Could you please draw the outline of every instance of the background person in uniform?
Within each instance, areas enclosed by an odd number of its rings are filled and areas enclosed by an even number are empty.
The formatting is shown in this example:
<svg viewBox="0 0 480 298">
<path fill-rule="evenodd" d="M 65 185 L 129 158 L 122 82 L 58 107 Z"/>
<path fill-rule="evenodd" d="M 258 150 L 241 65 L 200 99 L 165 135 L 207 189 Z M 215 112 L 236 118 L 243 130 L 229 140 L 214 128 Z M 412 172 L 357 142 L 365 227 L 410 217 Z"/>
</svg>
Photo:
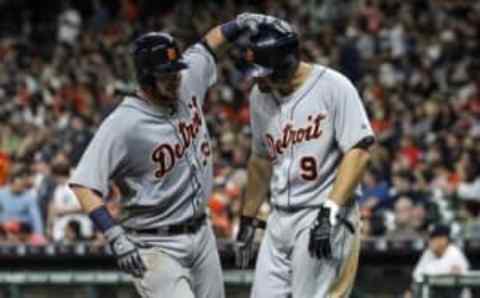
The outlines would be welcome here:
<svg viewBox="0 0 480 298">
<path fill-rule="evenodd" d="M 346 77 L 330 68 L 300 61 L 298 36 L 286 22 L 270 16 L 247 14 L 243 18 L 258 33 L 251 36 L 247 45 L 245 58 L 250 64 L 249 75 L 254 77 L 256 84 L 251 92 L 250 101 L 252 135 L 252 153 L 248 166 L 248 179 L 238 238 L 237 260 L 244 266 L 249 264 L 255 228 L 259 226 L 256 217 L 259 207 L 269 191 L 273 210 L 268 219 L 267 228 L 259 252 L 251 297 L 259 298 L 302 297 L 318 298 L 331 297 L 348 297 L 352 288 L 357 268 L 360 246 L 359 210 L 354 199 L 356 190 L 370 157 L 369 148 L 374 141 L 374 135 L 357 90 Z"/>
<path fill-rule="evenodd" d="M 432 227 L 429 237 L 428 248 L 424 251 L 413 272 L 413 278 L 415 282 L 421 282 L 424 275 L 453 274 L 464 274 L 468 272 L 470 266 L 468 260 L 460 248 L 450 241 L 450 228 L 445 225 L 437 225 Z M 467 296 L 462 296 L 462 289 L 454 288 L 442 288 L 440 289 L 434 289 L 430 296 L 433 297 L 440 298 L 445 297 L 465 297 Z M 405 297 L 410 297 L 410 291 L 407 291 Z M 467 295 L 465 290 L 463 295 Z"/>
<path fill-rule="evenodd" d="M 206 223 L 206 210 L 213 183 L 211 146 L 202 107 L 207 90 L 217 79 L 215 51 L 227 41 L 234 41 L 246 28 L 235 20 L 210 30 L 202 41 L 192 46 L 182 55 L 173 37 L 167 33 L 151 32 L 143 35 L 135 40 L 132 53 L 140 87 L 136 93 L 126 97 L 120 105 L 102 124 L 84 154 L 70 181 L 71 186 L 84 210 L 104 234 L 109 243 L 121 269 L 133 275 L 138 292 L 144 297 L 224 297 L 223 279 L 215 239 L 210 225 Z M 114 181 L 122 193 L 122 213 L 119 223 L 115 221 L 102 200 L 107 194 L 110 180 Z"/>
</svg>

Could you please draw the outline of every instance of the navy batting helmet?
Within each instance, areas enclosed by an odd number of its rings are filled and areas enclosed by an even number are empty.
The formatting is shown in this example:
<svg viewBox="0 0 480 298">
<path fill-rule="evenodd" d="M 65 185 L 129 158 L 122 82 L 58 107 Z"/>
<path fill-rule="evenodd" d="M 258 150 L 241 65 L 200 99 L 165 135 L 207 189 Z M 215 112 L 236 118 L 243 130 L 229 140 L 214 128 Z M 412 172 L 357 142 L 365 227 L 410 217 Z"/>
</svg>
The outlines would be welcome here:
<svg viewBox="0 0 480 298">
<path fill-rule="evenodd" d="M 270 76 L 275 80 L 287 80 L 295 71 L 299 63 L 299 41 L 296 33 L 289 30 L 283 30 L 275 24 L 264 23 L 259 25 L 257 33 L 251 36 L 244 53 L 244 58 L 248 65 L 247 74 L 252 77 L 259 77 Z"/>
<path fill-rule="evenodd" d="M 188 67 L 186 63 L 182 61 L 179 49 L 174 39 L 170 34 L 158 32 L 151 32 L 142 35 L 135 40 L 133 44 L 132 54 L 136 71 L 137 79 L 141 85 L 152 85 L 154 82 L 157 75 L 168 73 L 177 72 Z"/>
</svg>

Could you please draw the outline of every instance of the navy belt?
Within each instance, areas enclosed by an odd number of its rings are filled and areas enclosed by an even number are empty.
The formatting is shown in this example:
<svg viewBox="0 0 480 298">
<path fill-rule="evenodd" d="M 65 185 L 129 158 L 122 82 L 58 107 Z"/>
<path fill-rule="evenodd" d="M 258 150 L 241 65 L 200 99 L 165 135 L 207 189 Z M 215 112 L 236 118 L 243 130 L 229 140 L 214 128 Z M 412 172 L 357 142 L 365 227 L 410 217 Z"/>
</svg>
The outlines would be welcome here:
<svg viewBox="0 0 480 298">
<path fill-rule="evenodd" d="M 323 205 L 321 204 L 304 205 L 298 206 L 283 206 L 275 204 L 271 204 L 273 208 L 286 213 L 293 213 L 306 209 L 318 209 Z M 347 214 L 345 213 L 341 213 L 338 218 L 341 224 L 345 225 L 348 230 L 353 234 L 355 233 L 355 228 L 353 224 L 347 218 Z M 343 209 L 349 212 L 351 207 L 352 206 L 347 206 L 347 209 Z"/>
<path fill-rule="evenodd" d="M 323 205 L 319 204 L 309 205 L 293 206 L 291 205 L 285 206 L 278 205 L 276 204 L 272 204 L 272 206 L 273 208 L 283 212 L 290 213 L 291 213 L 306 209 L 318 209 Z"/>
<path fill-rule="evenodd" d="M 197 232 L 206 222 L 207 217 L 206 214 L 203 214 L 199 217 L 190 219 L 182 223 L 165 226 L 157 228 L 145 229 L 129 229 L 128 231 L 136 235 L 144 235 L 155 236 L 170 235 L 189 234 L 193 234 Z"/>
</svg>

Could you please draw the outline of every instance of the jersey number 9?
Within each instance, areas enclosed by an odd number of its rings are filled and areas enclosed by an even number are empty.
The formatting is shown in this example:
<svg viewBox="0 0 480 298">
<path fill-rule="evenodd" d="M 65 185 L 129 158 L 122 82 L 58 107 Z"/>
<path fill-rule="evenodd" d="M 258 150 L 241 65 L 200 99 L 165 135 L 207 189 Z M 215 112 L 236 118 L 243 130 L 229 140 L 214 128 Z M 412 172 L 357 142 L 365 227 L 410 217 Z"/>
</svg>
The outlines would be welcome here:
<svg viewBox="0 0 480 298">
<path fill-rule="evenodd" d="M 311 181 L 316 179 L 318 175 L 317 167 L 317 163 L 315 157 L 311 156 L 306 156 L 301 158 L 300 163 L 301 173 L 301 177 L 307 180 Z"/>
</svg>

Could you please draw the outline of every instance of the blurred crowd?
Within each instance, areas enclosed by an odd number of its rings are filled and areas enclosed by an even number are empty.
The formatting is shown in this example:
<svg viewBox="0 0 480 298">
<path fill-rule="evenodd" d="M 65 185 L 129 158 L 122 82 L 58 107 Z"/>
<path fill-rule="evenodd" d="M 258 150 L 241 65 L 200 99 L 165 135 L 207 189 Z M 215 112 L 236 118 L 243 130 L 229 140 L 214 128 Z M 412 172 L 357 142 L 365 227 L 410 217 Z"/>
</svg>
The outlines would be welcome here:
<svg viewBox="0 0 480 298">
<path fill-rule="evenodd" d="M 365 239 L 383 237 L 390 239 L 415 240 L 425 236 L 429 226 L 436 223 L 451 225 L 454 238 L 480 238 L 480 61 L 476 54 L 480 53 L 480 3 L 473 1 L 330 0 L 196 1 L 99 0 L 81 1 L 50 1 L 45 7 L 29 6 L 32 2 L 19 0 L 0 2 L 0 136 L 0 242 L 41 244 L 51 242 L 101 241 L 87 216 L 83 215 L 74 196 L 65 183 L 100 123 L 135 86 L 128 44 L 139 33 L 151 30 L 169 31 L 179 39 L 183 48 L 196 42 L 209 29 L 245 11 L 266 13 L 284 18 L 295 26 L 301 37 L 303 59 L 338 69 L 350 78 L 360 91 L 378 139 L 373 151 L 373 159 L 362 183 L 364 192 L 359 198 L 363 222 L 362 233 Z M 248 98 L 251 82 L 244 80 L 234 47 L 219 61 L 219 82 L 209 91 L 205 108 L 215 154 L 215 187 L 209 204 L 211 217 L 218 237 L 232 239 L 238 225 L 237 216 L 246 181 L 246 164 L 250 151 Z M 106 203 L 113 214 L 119 214 L 120 190 L 113 184 Z M 260 210 L 264 217 L 270 210 L 266 202 Z"/>
</svg>

